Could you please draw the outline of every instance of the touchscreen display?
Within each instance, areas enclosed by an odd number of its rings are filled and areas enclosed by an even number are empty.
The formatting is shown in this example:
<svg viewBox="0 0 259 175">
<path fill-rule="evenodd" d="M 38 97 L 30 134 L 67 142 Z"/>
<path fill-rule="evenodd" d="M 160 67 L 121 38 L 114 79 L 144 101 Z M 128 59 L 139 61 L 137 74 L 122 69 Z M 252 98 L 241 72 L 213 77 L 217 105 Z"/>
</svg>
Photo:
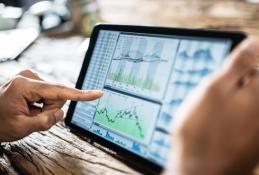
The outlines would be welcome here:
<svg viewBox="0 0 259 175">
<path fill-rule="evenodd" d="M 163 167 L 168 159 L 167 155 L 173 146 L 170 142 L 171 132 L 172 125 L 176 116 L 176 111 L 190 91 L 199 83 L 201 79 L 210 74 L 221 65 L 231 46 L 231 41 L 226 39 L 175 36 L 122 32 L 118 31 L 100 30 L 90 61 L 83 84 L 82 89 L 103 89 L 104 95 L 101 99 L 90 102 L 78 102 L 76 106 L 72 119 L 72 123 L 128 150 Z"/>
</svg>

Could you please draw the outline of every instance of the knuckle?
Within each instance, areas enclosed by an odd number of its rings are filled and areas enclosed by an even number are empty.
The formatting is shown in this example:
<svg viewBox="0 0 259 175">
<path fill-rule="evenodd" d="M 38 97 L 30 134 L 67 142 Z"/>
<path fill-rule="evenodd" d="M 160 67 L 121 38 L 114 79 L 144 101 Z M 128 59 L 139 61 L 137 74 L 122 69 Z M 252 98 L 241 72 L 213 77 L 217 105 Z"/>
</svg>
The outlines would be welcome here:
<svg viewBox="0 0 259 175">
<path fill-rule="evenodd" d="M 33 75 L 34 74 L 32 70 L 28 69 L 26 69 L 22 71 L 18 74 L 21 75 L 25 76 L 29 75 Z"/>
<path fill-rule="evenodd" d="M 238 56 L 238 60 L 237 62 L 240 66 L 245 67 L 249 66 L 250 65 L 250 61 L 249 60 L 254 56 L 250 53 L 252 52 L 250 52 L 245 49 L 244 50 L 240 52 Z"/>
<path fill-rule="evenodd" d="M 29 78 L 38 80 L 42 80 L 37 73 L 32 70 L 28 69 L 24 70 L 17 74 L 18 75 Z"/>
<path fill-rule="evenodd" d="M 23 86 L 25 82 L 25 78 L 21 76 L 17 75 L 19 76 L 17 76 L 12 80 L 10 84 L 11 84 L 12 87 L 15 87 L 21 85 L 22 84 Z"/>
<path fill-rule="evenodd" d="M 19 122 L 14 122 L 16 123 L 12 122 L 11 122 L 9 126 L 9 128 L 10 128 L 12 132 L 16 134 L 21 133 L 21 127 L 17 127 L 18 124 L 19 126 Z"/>
<path fill-rule="evenodd" d="M 17 122 L 9 124 L 11 125 L 9 126 L 11 131 L 12 131 L 12 135 L 13 135 L 18 138 L 21 138 L 25 136 L 30 134 L 32 132 L 28 132 L 29 128 L 24 128 L 21 123 L 23 122 L 20 122 L 17 118 Z"/>
<path fill-rule="evenodd" d="M 246 49 L 241 49 L 239 53 L 237 55 L 236 68 L 237 66 L 238 70 L 242 70 L 244 68 L 250 67 L 253 63 L 254 65 L 253 59 L 255 56 L 250 50 Z"/>
<path fill-rule="evenodd" d="M 62 90 L 66 88 L 63 84 L 56 84 L 55 87 L 60 90 Z"/>
<path fill-rule="evenodd" d="M 82 98 L 82 94 L 74 94 L 73 97 L 74 95 L 74 100 L 80 100 Z"/>
<path fill-rule="evenodd" d="M 43 84 L 37 84 L 37 89 L 40 90 L 45 88 L 46 86 Z"/>
<path fill-rule="evenodd" d="M 18 136 L 16 137 L 20 137 L 24 136 L 23 137 L 32 133 L 31 128 L 28 124 L 27 126 L 27 123 L 24 122 L 23 116 L 16 116 L 13 121 L 13 122 L 10 123 L 10 126 L 9 126 L 14 135 Z M 26 127 L 23 126 L 26 125 Z"/>
<path fill-rule="evenodd" d="M 46 131 L 49 130 L 51 126 L 47 123 L 42 123 L 40 127 L 41 132 L 42 131 Z"/>
<path fill-rule="evenodd" d="M 45 117 L 44 121 L 41 123 L 40 129 L 43 131 L 49 130 L 55 123 L 54 119 L 52 118 L 54 117 Z"/>
<path fill-rule="evenodd" d="M 57 90 L 56 97 L 54 98 L 59 99 L 63 99 L 63 95 L 65 91 L 66 87 L 64 85 L 60 84 L 56 84 L 55 86 L 54 84 L 54 88 Z"/>
</svg>

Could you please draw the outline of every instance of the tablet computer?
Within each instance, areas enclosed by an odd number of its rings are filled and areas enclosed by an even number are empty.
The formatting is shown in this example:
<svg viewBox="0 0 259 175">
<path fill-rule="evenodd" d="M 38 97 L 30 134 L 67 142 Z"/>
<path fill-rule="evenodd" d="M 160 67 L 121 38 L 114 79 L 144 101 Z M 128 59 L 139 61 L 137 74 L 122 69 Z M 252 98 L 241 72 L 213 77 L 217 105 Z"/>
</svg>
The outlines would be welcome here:
<svg viewBox="0 0 259 175">
<path fill-rule="evenodd" d="M 172 28 L 116 25 L 100 24 L 95 27 L 92 34 L 89 45 L 76 86 L 76 88 L 83 89 L 100 89 L 104 91 L 104 96 L 98 100 L 86 102 L 71 102 L 66 119 L 66 123 L 70 128 L 88 136 L 92 141 L 106 146 L 127 159 L 134 161 L 137 168 L 145 172 L 157 174 L 161 171 L 167 162 L 169 153 L 173 145 L 170 141 L 171 134 L 171 127 L 174 121 L 175 116 L 175 112 L 192 89 L 197 86 L 202 79 L 215 71 L 222 63 L 226 57 L 235 46 L 246 37 L 245 34 L 237 32 L 226 32 Z"/>
</svg>

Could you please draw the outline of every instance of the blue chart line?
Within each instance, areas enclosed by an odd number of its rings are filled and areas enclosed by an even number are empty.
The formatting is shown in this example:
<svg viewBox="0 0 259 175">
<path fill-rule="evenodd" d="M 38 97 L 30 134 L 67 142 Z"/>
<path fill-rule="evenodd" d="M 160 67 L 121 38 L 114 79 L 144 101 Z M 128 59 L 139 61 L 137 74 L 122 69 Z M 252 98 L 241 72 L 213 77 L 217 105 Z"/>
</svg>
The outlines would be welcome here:
<svg viewBox="0 0 259 175">
<path fill-rule="evenodd" d="M 93 132 L 101 136 L 103 136 L 103 135 L 99 129 L 95 130 L 93 130 Z"/>
<path fill-rule="evenodd" d="M 210 50 L 211 49 L 200 49 L 196 51 L 191 55 L 192 54 L 187 54 L 189 53 L 185 50 L 179 53 L 179 58 L 186 60 L 187 59 L 202 60 L 206 62 L 214 62 L 212 54 Z"/>
<path fill-rule="evenodd" d="M 140 145 L 134 142 L 132 148 L 133 151 L 139 153 L 141 152 Z"/>
<path fill-rule="evenodd" d="M 162 119 L 163 123 L 168 124 L 166 125 L 170 124 L 173 118 L 171 115 L 165 112 L 163 112 L 161 116 L 161 121 Z"/>
<path fill-rule="evenodd" d="M 203 68 L 205 69 L 197 70 L 185 70 L 175 69 L 174 71 L 181 74 L 185 74 L 186 73 L 192 75 L 197 75 L 201 77 L 205 76 L 211 73 L 213 71 L 207 68 Z"/>
<path fill-rule="evenodd" d="M 174 99 L 170 101 L 170 105 L 179 106 L 183 101 L 183 99 Z"/>
<path fill-rule="evenodd" d="M 163 138 L 159 138 L 161 139 L 154 140 L 154 144 L 156 145 L 156 149 L 154 149 L 151 153 L 153 156 L 159 159 L 164 162 L 165 161 L 167 160 L 167 156 L 166 152 L 168 152 L 169 151 L 171 147 L 169 143 Z"/>
<path fill-rule="evenodd" d="M 124 147 L 128 146 L 123 142 L 118 140 L 117 140 L 114 142 Z"/>
<path fill-rule="evenodd" d="M 185 82 L 181 81 L 174 81 L 173 84 L 180 86 L 184 86 L 188 88 L 192 88 L 196 86 L 198 84 L 196 82 L 192 82 L 188 81 Z"/>
<path fill-rule="evenodd" d="M 152 155 L 157 158 L 163 161 L 166 161 L 166 158 L 162 156 L 161 155 L 159 152 L 159 150 L 156 151 L 150 153 L 152 154 Z"/>
<path fill-rule="evenodd" d="M 107 139 L 113 141 L 114 140 L 114 136 L 113 138 L 109 133 L 110 132 L 107 132 L 106 137 Z"/>
<path fill-rule="evenodd" d="M 153 142 L 155 143 L 161 147 L 165 148 L 170 149 L 170 145 L 166 142 L 168 141 L 164 141 L 166 140 L 164 139 L 160 138 L 162 139 L 156 140 Z"/>
</svg>

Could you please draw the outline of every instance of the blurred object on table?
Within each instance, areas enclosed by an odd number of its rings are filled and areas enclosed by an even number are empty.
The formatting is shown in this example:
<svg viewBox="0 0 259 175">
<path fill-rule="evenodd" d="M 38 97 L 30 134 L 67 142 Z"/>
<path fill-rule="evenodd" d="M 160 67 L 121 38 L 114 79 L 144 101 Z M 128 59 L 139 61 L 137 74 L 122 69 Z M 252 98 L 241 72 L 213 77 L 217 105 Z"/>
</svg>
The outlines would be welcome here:
<svg viewBox="0 0 259 175">
<path fill-rule="evenodd" d="M 0 62 L 3 62 L 16 59 L 23 51 L 31 45 L 33 41 L 35 41 L 39 34 L 38 30 L 37 25 L 32 26 L 33 22 L 34 21 L 30 20 L 30 26 L 27 25 L 23 28 L 19 28 L 19 24 L 22 20 L 23 16 L 23 12 L 22 8 L 9 6 L 5 6 L 4 4 L 0 4 Z"/>
<path fill-rule="evenodd" d="M 98 23 L 102 21 L 99 14 L 99 6 L 96 0 L 68 0 L 68 5 L 70 9 L 71 13 L 71 19 L 74 25 L 74 30 L 78 33 L 80 33 L 86 36 L 90 36 L 91 33 L 94 26 Z"/>
<path fill-rule="evenodd" d="M 22 15 L 22 9 L 17 7 L 15 7 L 5 6 L 4 4 L 0 3 L 0 30 L 6 30 L 15 28 L 18 22 Z"/>
<path fill-rule="evenodd" d="M 14 0 L 10 1 L 4 0 L 0 0 L 0 2 L 4 2 L 0 5 L 0 16 L 7 18 L 7 15 L 12 15 L 12 18 L 10 17 L 12 20 L 15 13 L 15 19 L 17 19 L 17 14 L 19 14 L 18 19 L 21 17 L 22 13 L 22 8 L 25 12 L 26 16 L 31 15 L 38 17 L 38 21 L 40 25 L 42 31 L 50 30 L 55 28 L 55 29 L 59 27 L 70 20 L 70 13 L 67 7 L 67 0 Z M 8 26 L 5 21 L 5 23 L 1 26 Z M 10 5 L 5 7 L 5 5 L 3 4 Z M 19 6 L 19 8 L 17 7 L 12 7 L 15 6 Z M 1 19 L 0 17 L 0 21 L 1 23 Z"/>
<path fill-rule="evenodd" d="M 25 15 L 29 14 L 38 17 L 40 25 L 42 31 L 52 35 L 61 35 L 64 33 L 75 33 L 82 34 L 86 36 L 90 36 L 93 26 L 97 23 L 102 21 L 99 14 L 99 6 L 96 0 L 10 0 L 12 1 L 4 0 L 0 0 L 3 4 L 14 6 L 18 6 L 25 11 L 27 11 Z M 0 23 L 1 25 L 1 18 Z M 0 8 L 1 11 L 1 5 Z"/>
<path fill-rule="evenodd" d="M 20 7 L 24 9 L 28 9 L 29 7 L 35 3 L 39 2 L 40 1 L 44 1 L 42 0 L 0 0 L 0 3 L 2 3 L 6 5 L 7 6 Z"/>
<path fill-rule="evenodd" d="M 18 61 L 14 61 L 6 62 L 0 64 L 0 85 L 4 82 L 16 75 L 19 72 L 25 69 L 30 69 L 38 73 L 42 78 L 52 82 L 60 83 L 65 84 L 70 86 L 74 86 L 78 76 L 84 56 L 88 46 L 89 39 L 85 39 L 80 36 L 72 36 L 64 38 L 59 38 L 41 37 L 27 50 L 21 56 Z"/>
<path fill-rule="evenodd" d="M 3 62 L 16 59 L 19 55 L 35 41 L 39 34 L 38 30 L 34 28 L 29 28 L 25 29 L 16 29 L 4 31 L 0 31 L 0 62 Z"/>
<path fill-rule="evenodd" d="M 38 17 L 39 19 L 39 23 L 42 31 L 48 31 L 54 29 L 56 29 L 69 22 L 70 17 L 70 13 L 67 7 L 66 0 L 55 0 L 53 1 L 43 1 L 36 3 L 30 7 L 29 11 L 28 12 L 33 15 Z"/>
</svg>

